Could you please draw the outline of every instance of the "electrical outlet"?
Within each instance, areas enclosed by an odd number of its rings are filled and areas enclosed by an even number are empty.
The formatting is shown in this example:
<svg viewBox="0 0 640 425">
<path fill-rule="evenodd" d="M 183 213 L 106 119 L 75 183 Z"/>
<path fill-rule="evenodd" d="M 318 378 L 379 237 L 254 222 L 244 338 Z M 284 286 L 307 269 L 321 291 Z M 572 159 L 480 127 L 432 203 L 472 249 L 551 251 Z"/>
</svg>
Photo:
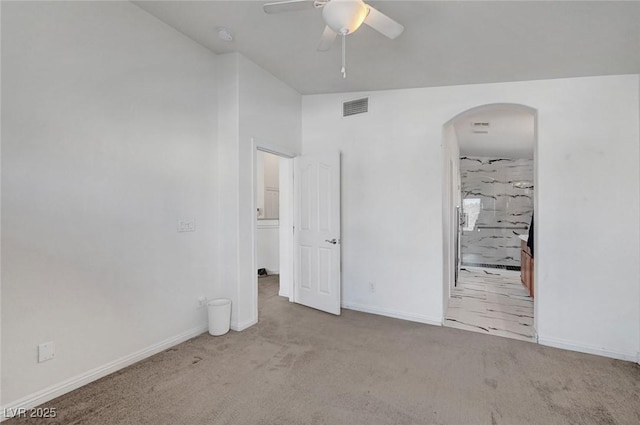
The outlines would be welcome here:
<svg viewBox="0 0 640 425">
<path fill-rule="evenodd" d="M 38 362 L 40 363 L 49 360 L 53 359 L 55 356 L 55 347 L 54 342 L 45 342 L 47 343 L 42 343 L 38 345 Z"/>
<path fill-rule="evenodd" d="M 198 304 L 199 308 L 202 308 L 206 306 L 207 304 L 207 299 L 203 296 L 202 296 L 198 298 Z"/>
<path fill-rule="evenodd" d="M 369 285 L 369 292 L 371 293 L 375 293 L 376 287 L 375 288 L 375 283 L 373 282 L 369 282 L 368 287 Z"/>
<path fill-rule="evenodd" d="M 182 220 L 178 220 L 178 232 L 194 232 L 195 230 L 195 220 L 193 219 L 184 219 Z"/>
</svg>

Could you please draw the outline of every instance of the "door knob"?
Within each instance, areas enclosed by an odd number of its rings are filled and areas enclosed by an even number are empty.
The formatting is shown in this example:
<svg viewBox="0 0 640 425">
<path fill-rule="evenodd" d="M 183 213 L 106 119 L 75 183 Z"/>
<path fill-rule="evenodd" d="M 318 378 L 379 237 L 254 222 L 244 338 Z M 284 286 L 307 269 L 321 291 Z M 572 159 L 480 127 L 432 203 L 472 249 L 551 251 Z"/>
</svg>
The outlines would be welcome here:
<svg viewBox="0 0 640 425">
<path fill-rule="evenodd" d="M 337 239 L 334 238 L 330 240 L 326 240 L 324 241 L 335 245 L 338 242 Z"/>
</svg>

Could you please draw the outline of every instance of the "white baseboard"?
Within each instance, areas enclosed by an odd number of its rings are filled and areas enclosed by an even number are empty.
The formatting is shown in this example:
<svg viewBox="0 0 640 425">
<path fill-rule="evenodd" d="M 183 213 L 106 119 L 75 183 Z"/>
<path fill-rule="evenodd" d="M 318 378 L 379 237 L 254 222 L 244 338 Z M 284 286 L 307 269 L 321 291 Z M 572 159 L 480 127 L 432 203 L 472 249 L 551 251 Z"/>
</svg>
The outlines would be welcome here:
<svg viewBox="0 0 640 425">
<path fill-rule="evenodd" d="M 230 325 L 230 329 L 236 331 L 242 331 L 258 323 L 257 319 L 250 319 L 243 322 L 237 323 L 239 322 L 232 322 Z"/>
<path fill-rule="evenodd" d="M 22 409 L 29 409 L 37 406 L 92 382 L 137 362 L 197 336 L 208 330 L 208 324 L 205 324 L 165 340 L 101 366 L 51 386 L 9 403 L 0 407 L 0 412 L 4 412 L 0 417 L 0 422 L 10 418 L 7 413 L 13 412 L 17 413 Z"/>
<path fill-rule="evenodd" d="M 640 358 L 638 354 L 630 352 L 629 353 L 610 350 L 603 348 L 584 345 L 579 343 L 552 338 L 549 338 L 538 336 L 538 343 L 542 345 L 579 352 L 607 357 L 622 360 L 635 362 L 636 361 L 640 362 Z"/>
<path fill-rule="evenodd" d="M 442 326 L 442 322 L 441 318 L 434 318 L 426 316 L 404 313 L 398 311 L 363 305 L 355 303 L 348 302 L 346 303 L 342 303 L 341 307 L 346 309 L 379 315 L 415 322 L 438 326 Z"/>
</svg>

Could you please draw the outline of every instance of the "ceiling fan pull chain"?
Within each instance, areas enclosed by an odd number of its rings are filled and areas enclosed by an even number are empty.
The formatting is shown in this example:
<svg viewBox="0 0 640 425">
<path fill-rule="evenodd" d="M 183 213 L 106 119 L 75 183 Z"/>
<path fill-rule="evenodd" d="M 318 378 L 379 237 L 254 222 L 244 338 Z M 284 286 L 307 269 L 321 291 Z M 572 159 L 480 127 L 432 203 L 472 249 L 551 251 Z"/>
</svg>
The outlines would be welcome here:
<svg viewBox="0 0 640 425">
<path fill-rule="evenodd" d="M 343 76 L 343 79 L 346 79 L 346 32 L 342 32 L 342 67 L 341 71 Z"/>
</svg>

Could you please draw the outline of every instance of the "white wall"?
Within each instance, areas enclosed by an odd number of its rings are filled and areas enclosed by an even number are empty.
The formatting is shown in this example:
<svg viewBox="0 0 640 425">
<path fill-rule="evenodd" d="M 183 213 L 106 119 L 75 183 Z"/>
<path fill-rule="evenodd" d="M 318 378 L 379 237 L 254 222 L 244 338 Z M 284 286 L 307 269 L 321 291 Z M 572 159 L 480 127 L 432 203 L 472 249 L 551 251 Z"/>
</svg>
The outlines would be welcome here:
<svg viewBox="0 0 640 425">
<path fill-rule="evenodd" d="M 270 275 L 279 273 L 280 261 L 279 230 L 279 220 L 259 220 L 257 224 L 257 262 L 258 268 L 265 268 Z"/>
<path fill-rule="evenodd" d="M 257 188 L 256 192 L 257 202 L 257 209 L 256 213 L 258 218 L 264 218 L 265 211 L 265 181 L 264 177 L 265 171 L 265 153 L 259 150 L 256 155 L 256 180 Z"/>
<path fill-rule="evenodd" d="M 221 202 L 219 226 L 224 235 L 220 242 L 229 245 L 221 248 L 219 275 L 226 292 L 233 300 L 231 329 L 241 330 L 257 322 L 257 306 L 254 227 L 255 221 L 253 182 L 255 177 L 253 143 L 256 140 L 291 153 L 299 152 L 301 136 L 301 95 L 240 54 L 233 53 L 219 56 L 222 66 L 219 70 L 221 74 L 219 89 L 220 113 L 219 123 L 225 127 L 225 132 L 219 134 L 220 141 L 221 179 Z"/>
<path fill-rule="evenodd" d="M 293 288 L 294 266 L 293 260 L 294 256 L 293 223 L 294 222 L 293 215 L 294 206 L 293 201 L 293 159 L 280 157 L 279 166 L 280 208 L 279 229 L 279 282 L 280 286 L 279 291 L 280 296 L 288 297 L 291 302 L 293 300 L 291 288 Z"/>
<path fill-rule="evenodd" d="M 264 158 L 264 173 L 264 180 L 265 188 L 279 189 L 279 156 L 263 152 Z"/>
<path fill-rule="evenodd" d="M 237 323 L 238 312 L 237 308 L 238 298 L 238 216 L 239 212 L 238 195 L 238 187 L 239 175 L 238 171 L 239 109 L 239 91 L 238 54 L 227 54 L 217 56 L 217 83 L 218 105 L 217 125 L 218 129 L 218 147 L 217 178 L 219 187 L 217 215 L 218 221 L 218 236 L 216 237 L 218 254 L 217 280 L 222 297 L 232 299 L 232 325 Z"/>
<path fill-rule="evenodd" d="M 279 165 L 280 157 L 270 153 L 258 150 L 256 158 L 257 203 L 257 217 L 260 219 L 278 219 L 277 214 L 273 214 L 275 208 L 269 208 L 270 195 L 268 192 L 275 192 L 279 191 Z"/>
<path fill-rule="evenodd" d="M 280 265 L 279 226 L 278 218 L 264 219 L 268 209 L 265 203 L 265 189 L 279 189 L 279 167 L 280 157 L 258 150 L 257 153 L 256 175 L 257 193 L 257 203 L 260 213 L 257 225 L 257 269 L 265 268 L 269 274 L 278 274 Z"/>
<path fill-rule="evenodd" d="M 0 408 L 2 408 L 4 399 L 3 396 L 1 381 L 2 381 L 2 330 L 2 293 L 1 287 L 2 289 L 2 244 L 0 243 Z M 1 195 L 2 179 L 2 155 L 1 153 L 2 149 L 1 145 L 2 135 L 2 124 L 0 119 L 0 223 L 2 222 L 2 199 Z M 2 7 L 0 3 L 0 26 L 1 28 L 2 14 Z M 0 53 L 0 77 L 2 73 L 1 70 L 2 56 Z M 0 224 L 0 241 L 2 240 L 2 227 Z M 0 101 L 0 118 L 2 115 L 2 106 Z M 0 94 L 2 84 L 0 82 Z M 640 362 L 640 355 L 639 360 Z"/>
<path fill-rule="evenodd" d="M 265 218 L 272 219 L 278 218 L 279 214 L 279 157 L 272 154 L 265 153 L 264 170 L 265 173 L 264 178 L 264 203 Z"/>
<path fill-rule="evenodd" d="M 2 2 L 2 407 L 44 400 L 134 360 L 206 330 L 206 310 L 198 307 L 198 296 L 215 297 L 216 241 L 216 118 L 217 113 L 215 56 L 128 2 Z M 57 358 L 37 364 L 37 344 L 54 340 Z M 196 219 L 196 232 L 177 233 L 178 219 Z"/>
<path fill-rule="evenodd" d="M 639 220 L 639 118 L 638 75 L 631 75 L 371 92 L 303 96 L 303 154 L 335 148 L 342 152 L 343 301 L 346 306 L 438 324 L 443 317 L 442 125 L 461 112 L 480 105 L 499 103 L 523 104 L 538 110 L 536 244 L 538 331 L 541 343 L 629 359 L 636 358 L 639 348 Z M 370 113 L 342 119 L 341 102 L 369 94 Z M 375 293 L 368 292 L 368 281 L 377 282 Z"/>
</svg>

